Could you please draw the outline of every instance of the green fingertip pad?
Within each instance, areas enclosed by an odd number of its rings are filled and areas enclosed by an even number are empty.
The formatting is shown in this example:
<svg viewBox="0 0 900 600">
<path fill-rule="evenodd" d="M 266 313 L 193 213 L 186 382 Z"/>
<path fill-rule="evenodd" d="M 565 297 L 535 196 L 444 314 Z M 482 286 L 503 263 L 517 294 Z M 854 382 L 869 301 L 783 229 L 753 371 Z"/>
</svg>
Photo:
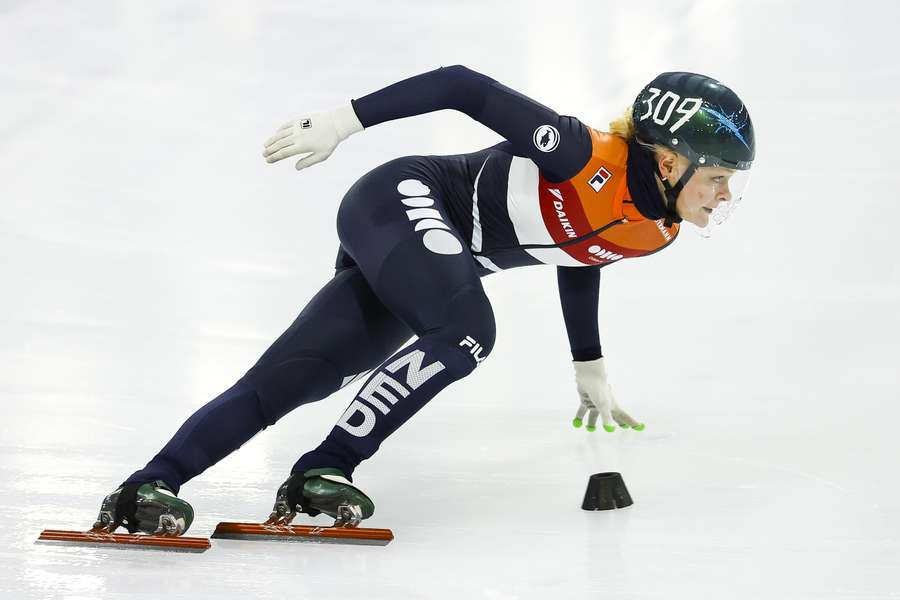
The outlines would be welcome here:
<svg viewBox="0 0 900 600">
<path fill-rule="evenodd" d="M 592 425 L 588 425 L 586 428 L 587 431 L 592 432 L 596 431 L 596 426 Z"/>
<path fill-rule="evenodd" d="M 604 424 L 603 427 L 607 432 L 611 432 L 615 431 L 615 426 L 613 425 L 608 425 Z"/>
<path fill-rule="evenodd" d="M 573 419 L 572 423 L 575 428 L 579 428 L 581 427 L 583 423 L 582 419 L 576 418 L 574 419 Z"/>
<path fill-rule="evenodd" d="M 645 424 L 641 423 L 634 426 L 633 425 L 633 429 L 637 431 L 641 431 L 645 428 Z"/>
<path fill-rule="evenodd" d="M 631 427 L 630 425 L 626 423 L 627 424 L 620 424 L 620 427 L 623 429 L 628 429 Z"/>
</svg>

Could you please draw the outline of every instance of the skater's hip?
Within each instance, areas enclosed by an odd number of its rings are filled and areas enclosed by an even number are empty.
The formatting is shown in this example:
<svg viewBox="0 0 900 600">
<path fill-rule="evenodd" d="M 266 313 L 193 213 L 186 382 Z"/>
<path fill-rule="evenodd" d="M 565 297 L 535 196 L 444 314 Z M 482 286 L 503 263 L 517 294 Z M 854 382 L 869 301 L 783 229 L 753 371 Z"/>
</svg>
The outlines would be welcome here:
<svg viewBox="0 0 900 600">
<path fill-rule="evenodd" d="M 336 222 L 338 235 L 343 247 L 353 254 L 352 248 L 364 240 L 371 241 L 372 236 L 380 236 L 385 242 L 406 238 L 415 232 L 439 229 L 460 235 L 452 214 L 447 205 L 444 192 L 447 182 L 442 181 L 432 157 L 412 155 L 393 159 L 369 171 L 353 184 L 344 196 L 339 207 Z"/>
</svg>

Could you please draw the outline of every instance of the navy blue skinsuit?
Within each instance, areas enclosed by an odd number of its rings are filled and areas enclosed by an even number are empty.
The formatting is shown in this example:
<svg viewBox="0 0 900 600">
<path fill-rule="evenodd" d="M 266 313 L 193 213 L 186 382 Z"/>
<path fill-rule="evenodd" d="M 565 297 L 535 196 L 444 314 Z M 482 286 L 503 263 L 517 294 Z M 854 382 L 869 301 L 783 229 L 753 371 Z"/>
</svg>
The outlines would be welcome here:
<svg viewBox="0 0 900 600">
<path fill-rule="evenodd" d="M 591 143 L 585 126 L 573 117 L 562 116 L 485 76 L 458 65 L 425 73 L 353 101 L 353 106 L 364 128 L 395 119 L 442 109 L 457 109 L 501 134 L 507 141 L 482 151 L 454 156 L 414 156 L 395 159 L 367 173 L 345 194 L 336 216 L 340 244 L 333 277 L 310 301 L 292 324 L 236 384 L 196 411 L 147 465 L 127 479 L 130 483 L 162 479 L 175 490 L 300 405 L 321 399 L 369 374 L 350 406 L 320 446 L 302 456 L 292 469 L 296 473 L 319 467 L 338 467 L 350 478 L 356 466 L 375 452 L 382 441 L 445 387 L 471 373 L 490 353 L 495 341 L 495 320 L 479 277 L 507 268 L 540 264 L 517 239 L 504 203 L 510 162 L 514 156 L 532 159 L 547 179 L 560 182 L 579 172 L 591 156 Z M 557 282 L 573 360 L 591 360 L 601 356 L 597 319 L 599 266 L 558 267 Z M 550 153 L 538 147 L 549 142 L 532 134 L 547 123 L 559 132 L 558 146 Z M 477 216 L 473 216 L 473 195 L 477 193 Z M 415 335 L 412 345 L 396 350 Z"/>
</svg>

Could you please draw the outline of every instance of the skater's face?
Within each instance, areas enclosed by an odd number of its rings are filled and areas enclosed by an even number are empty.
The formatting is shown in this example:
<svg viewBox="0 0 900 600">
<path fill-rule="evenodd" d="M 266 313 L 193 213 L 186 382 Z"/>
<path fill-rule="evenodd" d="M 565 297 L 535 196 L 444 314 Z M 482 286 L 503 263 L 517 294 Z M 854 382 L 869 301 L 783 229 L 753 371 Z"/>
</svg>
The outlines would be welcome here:
<svg viewBox="0 0 900 600">
<path fill-rule="evenodd" d="M 734 174 L 734 170 L 721 167 L 699 167 L 684 186 L 676 200 L 676 210 L 683 219 L 701 228 L 707 227 L 712 211 L 720 204 L 729 201 L 733 198 L 728 182 Z M 669 153 L 658 157 L 660 173 L 669 181 L 670 185 L 675 185 L 690 165 L 688 159 L 675 153 Z"/>
</svg>

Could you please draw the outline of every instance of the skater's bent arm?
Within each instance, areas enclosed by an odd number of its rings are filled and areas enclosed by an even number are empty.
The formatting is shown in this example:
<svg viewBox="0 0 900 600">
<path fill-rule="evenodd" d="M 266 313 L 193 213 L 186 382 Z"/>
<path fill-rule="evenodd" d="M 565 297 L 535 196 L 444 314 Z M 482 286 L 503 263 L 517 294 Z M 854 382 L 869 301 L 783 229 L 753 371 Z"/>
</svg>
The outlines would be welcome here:
<svg viewBox="0 0 900 600">
<path fill-rule="evenodd" d="M 453 109 L 464 113 L 495 131 L 513 144 L 516 150 L 534 161 L 550 180 L 559 181 L 570 178 L 579 172 L 589 160 L 592 146 L 588 128 L 574 117 L 561 116 L 551 109 L 503 85 L 491 78 L 460 65 L 444 67 L 409 78 L 352 101 L 356 114 L 365 128 L 387 121 L 444 109 Z M 540 127 L 548 125 L 558 130 L 558 140 L 553 132 Z"/>
<path fill-rule="evenodd" d="M 602 357 L 598 326 L 598 305 L 600 278 L 600 267 L 567 267 L 557 266 L 557 280 L 561 305 L 572 355 L 574 361 L 589 361 Z"/>
<path fill-rule="evenodd" d="M 643 430 L 645 426 L 623 410 L 616 400 L 608 381 L 608 376 L 599 340 L 597 311 L 599 292 L 600 266 L 584 267 L 567 267 L 557 266 L 557 273 L 560 298 L 573 358 L 579 403 L 572 425 L 579 429 L 584 423 L 583 419 L 587 416 L 587 432 L 595 431 L 598 418 L 602 419 L 603 430 L 613 432 L 617 423 L 623 429 Z"/>
</svg>

